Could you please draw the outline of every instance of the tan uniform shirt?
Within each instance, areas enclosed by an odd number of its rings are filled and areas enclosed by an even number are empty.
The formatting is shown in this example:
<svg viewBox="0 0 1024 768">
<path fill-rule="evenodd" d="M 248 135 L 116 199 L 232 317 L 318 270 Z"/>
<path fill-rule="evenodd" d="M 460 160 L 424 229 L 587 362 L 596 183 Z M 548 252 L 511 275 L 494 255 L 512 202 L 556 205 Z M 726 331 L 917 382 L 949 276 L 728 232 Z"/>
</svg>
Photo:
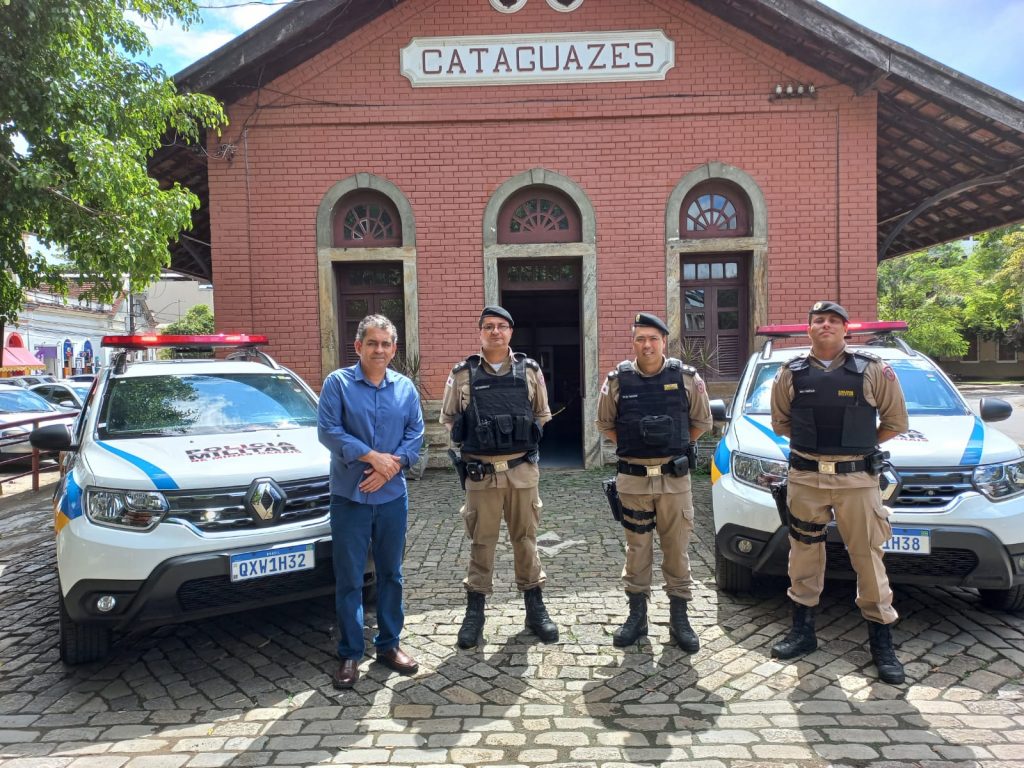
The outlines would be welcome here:
<svg viewBox="0 0 1024 768">
<path fill-rule="evenodd" d="M 468 366 L 457 371 L 453 370 L 448 378 L 443 396 L 439 421 L 450 430 L 455 418 L 470 406 L 470 371 Z M 542 373 L 528 366 L 526 372 L 529 399 L 533 407 L 534 418 L 542 426 L 551 420 L 552 416 L 548 402 L 547 392 Z M 539 479 L 539 470 L 536 464 L 526 462 L 501 473 L 512 487 L 534 487 Z M 495 375 L 505 375 L 511 373 L 512 363 L 512 349 L 508 357 L 497 366 L 490 364 L 484 357 L 482 351 L 476 354 L 487 371 Z M 463 459 L 475 459 L 488 463 L 518 458 L 522 453 L 495 455 L 464 454 Z M 467 484 L 467 489 L 478 484 L 470 480 Z M 486 481 L 478 485 L 485 488 L 491 484 Z"/>
<path fill-rule="evenodd" d="M 637 494 L 683 493 L 690 489 L 690 476 L 677 477 L 666 475 L 650 477 L 619 475 L 617 481 L 618 493 Z M 681 373 L 689 406 L 688 412 L 690 429 L 705 432 L 711 429 L 713 422 L 705 384 L 698 374 Z M 598 400 L 596 425 L 601 434 L 615 429 L 619 396 L 619 377 L 609 375 L 603 386 Z M 627 458 L 630 463 L 654 466 L 666 463 L 674 456 L 649 458 Z M 630 363 L 640 376 L 646 376 L 637 368 L 635 360 Z M 667 361 L 663 361 L 662 369 L 651 375 L 659 375 Z"/>
<path fill-rule="evenodd" d="M 866 402 L 878 409 L 880 428 L 901 434 L 909 430 L 909 419 L 901 387 L 891 367 L 883 361 L 871 361 L 865 369 L 863 391 Z M 771 396 L 771 422 L 773 430 L 780 435 L 791 436 L 791 405 L 794 397 L 793 372 L 784 364 L 779 370 L 773 385 Z M 821 488 L 866 487 L 878 484 L 878 478 L 865 472 L 831 475 L 790 468 L 789 479 L 793 484 L 809 485 Z M 845 461 L 861 459 L 861 455 L 814 455 L 796 451 L 797 455 L 816 460 L 835 461 Z M 845 350 L 838 354 L 827 369 L 831 371 L 838 370 L 847 359 Z M 809 364 L 821 370 L 826 370 L 818 359 L 808 353 Z"/>
</svg>

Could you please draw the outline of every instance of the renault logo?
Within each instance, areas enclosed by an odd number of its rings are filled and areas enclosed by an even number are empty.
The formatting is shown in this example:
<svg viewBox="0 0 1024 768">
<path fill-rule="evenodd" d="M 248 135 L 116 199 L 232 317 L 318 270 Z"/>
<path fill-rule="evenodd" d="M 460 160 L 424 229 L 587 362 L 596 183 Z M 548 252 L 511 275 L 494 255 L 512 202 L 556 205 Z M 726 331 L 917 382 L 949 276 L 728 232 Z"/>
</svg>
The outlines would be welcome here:
<svg viewBox="0 0 1024 768">
<path fill-rule="evenodd" d="M 286 496 L 283 490 L 270 478 L 255 479 L 250 486 L 246 496 L 246 505 L 250 513 L 257 524 L 264 524 L 273 520 L 279 516 L 283 508 Z"/>
</svg>

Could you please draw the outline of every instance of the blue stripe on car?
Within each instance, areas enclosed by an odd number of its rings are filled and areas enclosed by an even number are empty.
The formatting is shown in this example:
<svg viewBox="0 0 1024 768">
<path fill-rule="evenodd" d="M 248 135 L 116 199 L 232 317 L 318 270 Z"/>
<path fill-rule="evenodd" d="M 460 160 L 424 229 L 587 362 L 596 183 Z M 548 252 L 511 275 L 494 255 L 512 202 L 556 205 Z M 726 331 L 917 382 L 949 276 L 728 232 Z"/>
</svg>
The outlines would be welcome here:
<svg viewBox="0 0 1024 768">
<path fill-rule="evenodd" d="M 74 480 L 74 472 L 68 474 L 65 486 L 65 491 L 62 497 L 60 507 L 60 511 L 70 520 L 83 515 L 82 492 L 82 487 Z"/>
<path fill-rule="evenodd" d="M 974 427 L 964 452 L 960 460 L 960 466 L 973 466 L 979 464 L 983 453 L 984 437 L 984 427 L 983 423 L 979 417 L 975 416 L 974 421 Z"/>
<path fill-rule="evenodd" d="M 760 423 L 748 416 L 745 416 L 744 419 L 770 438 L 776 444 L 783 456 L 788 460 L 790 452 L 789 443 L 788 439 L 782 436 L 778 435 L 768 427 Z"/>
<path fill-rule="evenodd" d="M 162 469 L 147 461 L 101 441 L 97 441 L 97 445 L 132 464 L 145 472 L 158 490 L 175 490 L 179 488 L 175 481 Z"/>
<path fill-rule="evenodd" d="M 713 456 L 713 461 L 717 470 L 720 475 L 724 475 L 730 472 L 730 456 L 731 452 L 728 447 L 726 439 L 722 438 L 719 442 Z"/>
</svg>

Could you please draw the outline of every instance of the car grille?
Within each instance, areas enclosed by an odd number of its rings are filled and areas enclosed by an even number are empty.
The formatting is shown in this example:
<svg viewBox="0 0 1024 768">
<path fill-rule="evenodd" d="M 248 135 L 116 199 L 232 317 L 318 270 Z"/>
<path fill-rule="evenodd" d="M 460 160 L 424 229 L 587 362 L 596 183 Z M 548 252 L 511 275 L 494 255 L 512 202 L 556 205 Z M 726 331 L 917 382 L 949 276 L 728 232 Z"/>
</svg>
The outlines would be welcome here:
<svg viewBox="0 0 1024 768">
<path fill-rule="evenodd" d="M 219 531 L 257 528 L 257 524 L 244 503 L 248 486 L 197 491 L 165 492 L 169 508 L 167 517 L 185 520 L 203 531 Z M 272 526 L 319 518 L 329 514 L 330 491 L 328 477 L 323 477 L 278 484 L 287 496 L 280 516 L 268 525 Z"/>
<path fill-rule="evenodd" d="M 933 548 L 930 555 L 911 555 L 887 552 L 884 556 L 885 569 L 891 578 L 902 575 L 948 577 L 952 576 L 963 577 L 968 575 L 977 567 L 979 560 L 974 552 L 967 550 L 947 548 Z M 829 542 L 825 545 L 828 571 L 853 574 L 853 569 L 845 545 L 841 542 Z"/>
<path fill-rule="evenodd" d="M 334 582 L 333 561 L 328 559 L 319 562 L 310 570 L 253 579 L 241 582 L 232 582 L 227 575 L 192 580 L 184 583 L 178 589 L 177 596 L 183 610 L 190 612 L 254 602 L 261 603 L 280 597 L 293 597 L 320 590 L 327 592 Z"/>
<path fill-rule="evenodd" d="M 900 470 L 899 471 L 903 485 L 895 505 L 902 512 L 929 512 L 945 508 L 949 505 L 961 494 L 973 490 L 972 477 L 972 470 L 952 470 L 936 471 L 913 469 Z"/>
</svg>

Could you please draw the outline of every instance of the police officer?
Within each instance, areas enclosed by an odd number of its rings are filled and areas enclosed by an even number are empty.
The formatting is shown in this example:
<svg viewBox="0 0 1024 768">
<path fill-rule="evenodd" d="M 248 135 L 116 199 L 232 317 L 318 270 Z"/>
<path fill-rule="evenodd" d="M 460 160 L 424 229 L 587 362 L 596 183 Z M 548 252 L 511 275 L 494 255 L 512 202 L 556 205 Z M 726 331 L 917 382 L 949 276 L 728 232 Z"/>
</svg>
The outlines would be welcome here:
<svg viewBox="0 0 1024 768">
<path fill-rule="evenodd" d="M 544 379 L 538 364 L 521 353 L 513 353 L 509 346 L 514 324 L 511 314 L 501 306 L 486 306 L 479 319 L 481 349 L 453 367 L 442 400 L 440 421 L 450 429 L 452 443 L 461 447 L 460 475 L 464 475 L 466 498 L 461 512 L 471 544 L 470 560 L 464 584 L 467 594 L 466 613 L 457 637 L 460 649 L 479 645 L 484 624 L 485 597 L 491 594 L 495 549 L 503 517 L 513 549 L 516 585 L 524 594 L 527 628 L 546 643 L 558 641 L 558 628 L 549 617 L 541 595 L 546 579 L 537 551 L 536 536 L 542 505 L 539 495 L 538 447 L 543 425 L 551 419 Z"/>
<path fill-rule="evenodd" d="M 792 659 L 817 649 L 814 612 L 824 585 L 826 526 L 834 516 L 857 577 L 857 604 L 867 622 L 870 648 L 881 681 L 902 685 L 906 675 L 894 651 L 890 627 L 898 618 L 883 560 L 882 545 L 892 536 L 875 471 L 879 458 L 878 445 L 908 430 L 909 423 L 903 394 L 892 368 L 874 355 L 848 350 L 844 342 L 850 318 L 843 307 L 831 301 L 818 301 L 809 311 L 807 332 L 811 342 L 811 352 L 794 357 L 781 367 L 773 385 L 771 401 L 772 427 L 777 434 L 789 437 L 791 449 L 788 488 L 790 550 L 788 595 L 794 604 L 792 630 L 771 649 L 773 658 Z"/>
<path fill-rule="evenodd" d="M 613 644 L 621 648 L 635 643 L 648 633 L 647 602 L 651 593 L 653 557 L 653 531 L 657 531 L 663 555 L 662 571 L 670 604 L 670 635 L 680 648 L 691 654 L 699 650 L 699 640 L 688 621 L 687 604 L 692 598 L 692 581 L 687 547 L 693 530 L 694 511 L 689 473 L 695 453 L 692 446 L 713 424 L 705 386 L 695 369 L 665 355 L 668 327 L 655 315 L 644 312 L 635 315 L 632 330 L 633 360 L 624 361 L 609 373 L 598 400 L 597 428 L 617 445 L 617 487 L 627 545 L 626 559 L 622 575 L 629 608 L 628 618 L 613 634 Z"/>
</svg>

